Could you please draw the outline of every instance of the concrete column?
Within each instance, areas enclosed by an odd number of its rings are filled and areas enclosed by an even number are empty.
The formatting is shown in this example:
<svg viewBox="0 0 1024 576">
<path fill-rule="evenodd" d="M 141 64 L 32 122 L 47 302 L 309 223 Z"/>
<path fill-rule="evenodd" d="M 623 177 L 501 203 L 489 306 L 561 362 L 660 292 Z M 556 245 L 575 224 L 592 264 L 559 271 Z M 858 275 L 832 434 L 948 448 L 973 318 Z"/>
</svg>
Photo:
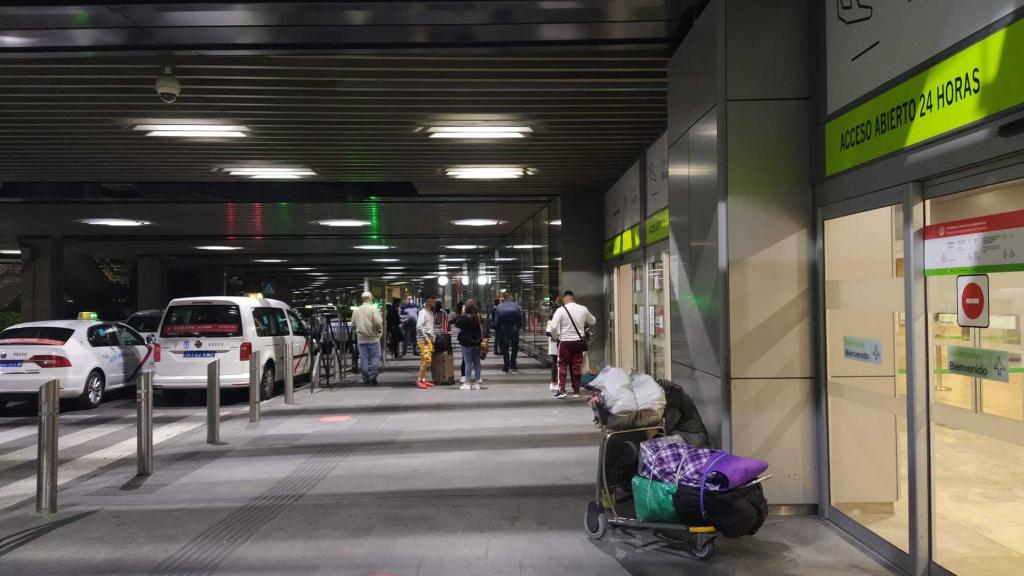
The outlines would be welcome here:
<svg viewBox="0 0 1024 576">
<path fill-rule="evenodd" d="M 561 197 L 561 256 L 562 290 L 572 290 L 578 303 L 585 305 L 597 319 L 597 332 L 589 347 L 589 362 L 591 366 L 597 366 L 605 362 L 604 354 L 607 322 L 605 318 L 603 256 L 603 226 L 599 224 L 604 218 L 604 203 L 600 193 L 564 193 Z"/>
<path fill-rule="evenodd" d="M 225 295 L 226 291 L 226 275 L 225 270 L 221 267 L 212 267 L 210 268 L 204 268 L 200 270 L 200 274 L 203 296 L 218 296 Z"/>
<path fill-rule="evenodd" d="M 137 289 L 137 310 L 162 309 L 167 305 L 167 267 L 166 262 L 161 256 L 142 256 L 138 258 L 136 271 L 137 279 L 136 285 Z"/>
<path fill-rule="evenodd" d="M 21 277 L 22 295 L 21 299 L 22 321 L 28 321 L 61 319 L 64 315 L 63 265 L 64 247 L 62 238 L 58 237 L 48 238 L 23 238 L 19 239 L 22 252 L 22 268 Z"/>
</svg>

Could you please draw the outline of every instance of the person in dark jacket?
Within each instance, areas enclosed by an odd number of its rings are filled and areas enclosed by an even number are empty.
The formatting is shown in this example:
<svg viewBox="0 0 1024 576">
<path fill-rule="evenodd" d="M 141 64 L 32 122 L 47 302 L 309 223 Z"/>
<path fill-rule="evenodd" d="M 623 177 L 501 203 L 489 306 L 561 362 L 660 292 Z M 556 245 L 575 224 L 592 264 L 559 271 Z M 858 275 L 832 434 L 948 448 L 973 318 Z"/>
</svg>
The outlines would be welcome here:
<svg viewBox="0 0 1024 576">
<path fill-rule="evenodd" d="M 506 296 L 494 311 L 495 330 L 503 358 L 503 372 L 518 371 L 517 364 L 517 359 L 519 348 L 519 334 L 522 323 L 522 309 L 510 296 Z"/>
<path fill-rule="evenodd" d="M 463 313 L 455 317 L 452 322 L 459 330 L 458 339 L 461 347 L 465 365 L 466 381 L 459 387 L 463 390 L 479 390 L 482 371 L 481 358 L 481 346 L 487 336 L 487 330 L 476 303 L 472 298 L 466 302 Z"/>
<path fill-rule="evenodd" d="M 401 316 L 399 311 L 400 301 L 398 298 L 394 298 L 392 302 L 387 308 L 386 321 L 388 340 L 388 348 L 394 358 L 399 358 L 399 345 L 404 336 L 401 326 Z"/>
<path fill-rule="evenodd" d="M 419 312 L 419 307 L 417 306 L 413 297 L 409 296 L 405 304 L 401 304 L 400 311 L 402 330 L 404 336 L 401 355 L 404 356 L 411 347 L 414 354 L 418 356 L 417 341 L 417 332 L 416 325 Z"/>
</svg>

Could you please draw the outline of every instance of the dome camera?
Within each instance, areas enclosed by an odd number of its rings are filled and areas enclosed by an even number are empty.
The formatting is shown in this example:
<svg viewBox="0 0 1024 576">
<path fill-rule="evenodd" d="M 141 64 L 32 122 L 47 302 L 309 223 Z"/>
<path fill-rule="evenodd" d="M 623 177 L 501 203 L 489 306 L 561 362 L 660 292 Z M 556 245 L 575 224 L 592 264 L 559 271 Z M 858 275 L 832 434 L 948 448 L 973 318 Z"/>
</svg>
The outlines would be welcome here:
<svg viewBox="0 0 1024 576">
<path fill-rule="evenodd" d="M 169 104 L 176 101 L 181 92 L 181 83 L 172 73 L 171 68 L 167 67 L 164 72 L 164 74 L 157 78 L 155 85 L 155 90 L 162 101 Z"/>
</svg>

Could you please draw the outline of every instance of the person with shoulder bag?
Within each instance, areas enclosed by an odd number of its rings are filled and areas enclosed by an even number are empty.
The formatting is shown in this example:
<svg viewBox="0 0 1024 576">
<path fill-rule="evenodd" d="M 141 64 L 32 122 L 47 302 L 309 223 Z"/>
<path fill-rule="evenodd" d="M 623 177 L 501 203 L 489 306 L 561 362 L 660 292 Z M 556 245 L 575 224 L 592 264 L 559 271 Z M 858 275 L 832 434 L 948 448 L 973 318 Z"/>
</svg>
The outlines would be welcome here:
<svg viewBox="0 0 1024 576">
<path fill-rule="evenodd" d="M 481 347 L 486 337 L 486 329 L 475 300 L 471 299 L 465 303 L 463 314 L 458 316 L 453 321 L 459 329 L 459 339 L 466 368 L 466 382 L 459 387 L 463 390 L 479 390 L 482 371 L 481 356 Z"/>
<path fill-rule="evenodd" d="M 574 301 L 574 293 L 567 289 L 563 295 L 563 305 L 555 313 L 551 321 L 552 335 L 557 334 L 559 343 L 558 348 L 558 389 L 555 393 L 555 398 L 563 399 L 569 396 L 566 390 L 567 379 L 571 382 L 574 398 L 578 398 L 581 385 L 583 357 L 588 348 L 588 341 L 593 333 L 593 328 L 596 324 L 596 319 L 585 306 L 579 304 Z"/>
</svg>

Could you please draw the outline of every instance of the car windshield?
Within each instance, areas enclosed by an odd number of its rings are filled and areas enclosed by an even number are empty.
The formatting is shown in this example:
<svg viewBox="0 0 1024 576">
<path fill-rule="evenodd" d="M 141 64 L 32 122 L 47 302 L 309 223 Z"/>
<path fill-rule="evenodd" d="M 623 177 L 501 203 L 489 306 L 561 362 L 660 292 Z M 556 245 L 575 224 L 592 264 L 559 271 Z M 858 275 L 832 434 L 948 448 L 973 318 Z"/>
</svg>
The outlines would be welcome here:
<svg viewBox="0 0 1024 576">
<path fill-rule="evenodd" d="M 161 317 L 157 315 L 148 315 L 144 316 L 131 316 L 125 323 L 139 332 L 146 333 L 156 332 L 159 327 Z"/>
<path fill-rule="evenodd" d="M 191 304 L 185 305 L 172 306 L 166 311 L 160 335 L 164 337 L 237 337 L 242 335 L 241 317 L 239 307 L 232 304 Z"/>
<path fill-rule="evenodd" d="M 0 345 L 39 345 L 60 346 L 65 344 L 74 333 L 73 329 L 67 328 L 36 326 L 28 327 L 13 327 L 0 332 Z"/>
</svg>

